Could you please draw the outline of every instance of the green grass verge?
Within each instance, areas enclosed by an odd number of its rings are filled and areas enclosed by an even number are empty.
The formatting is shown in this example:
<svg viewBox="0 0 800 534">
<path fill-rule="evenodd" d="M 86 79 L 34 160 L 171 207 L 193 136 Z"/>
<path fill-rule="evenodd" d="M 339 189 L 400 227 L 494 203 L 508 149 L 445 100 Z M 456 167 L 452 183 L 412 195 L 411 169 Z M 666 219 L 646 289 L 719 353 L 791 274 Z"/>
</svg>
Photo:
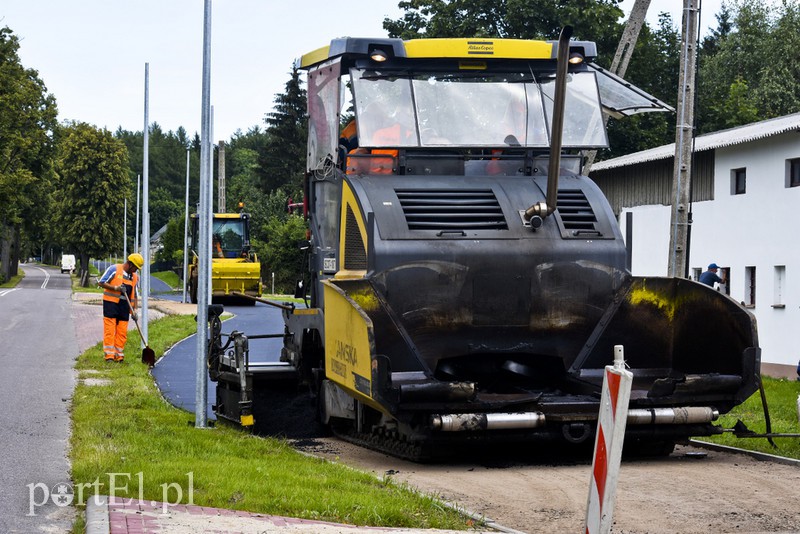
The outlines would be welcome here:
<svg viewBox="0 0 800 534">
<path fill-rule="evenodd" d="M 1 284 L 0 283 L 0 288 L 13 288 L 17 286 L 20 281 L 24 278 L 24 272 L 19 268 L 18 274 L 14 276 L 9 280 Z"/>
<path fill-rule="evenodd" d="M 89 283 L 88 287 L 82 287 L 80 284 L 80 278 L 78 274 L 71 274 L 71 285 L 73 292 L 89 293 L 93 293 L 102 294 L 104 290 L 97 285 L 97 274 L 91 274 L 91 267 L 90 272 Z"/>
<path fill-rule="evenodd" d="M 164 282 L 172 288 L 182 288 L 182 284 L 181 280 L 175 272 L 171 271 L 152 272 L 152 276 Z"/>
<path fill-rule="evenodd" d="M 304 303 L 304 300 L 300 298 L 296 298 L 292 295 L 280 294 L 262 294 L 261 298 L 272 301 L 277 302 L 285 302 L 300 303 Z"/>
<path fill-rule="evenodd" d="M 193 503 L 197 505 L 245 510 L 253 512 L 374 526 L 464 529 L 472 525 L 471 520 L 408 488 L 344 466 L 299 454 L 281 440 L 256 438 L 236 429 L 220 425 L 213 429 L 197 429 L 187 423 L 195 421 L 193 415 L 170 406 L 160 395 L 147 368 L 138 361 L 139 335 L 133 330 L 127 343 L 128 361 L 123 364 L 104 364 L 100 343 L 82 354 L 75 365 L 81 379 L 75 390 L 72 406 L 71 463 L 77 501 L 82 484 L 87 497 L 95 490 L 87 485 L 99 480 L 101 493 L 109 494 L 110 473 L 115 473 L 116 497 L 177 502 L 179 484 L 185 505 L 191 489 Z M 197 330 L 193 316 L 168 316 L 149 324 L 150 347 L 159 355 L 178 340 Z"/>
<path fill-rule="evenodd" d="M 764 377 L 763 380 L 773 433 L 800 433 L 797 402 L 800 391 L 800 382 L 783 379 L 776 379 Z M 700 438 L 699 440 L 793 458 L 800 459 L 800 438 L 772 438 L 778 448 L 773 447 L 765 438 L 737 438 L 731 432 L 718 436 Z M 741 405 L 719 419 L 718 424 L 725 428 L 732 428 L 739 419 L 754 433 L 766 433 L 766 423 L 760 393 L 757 392 Z"/>
</svg>

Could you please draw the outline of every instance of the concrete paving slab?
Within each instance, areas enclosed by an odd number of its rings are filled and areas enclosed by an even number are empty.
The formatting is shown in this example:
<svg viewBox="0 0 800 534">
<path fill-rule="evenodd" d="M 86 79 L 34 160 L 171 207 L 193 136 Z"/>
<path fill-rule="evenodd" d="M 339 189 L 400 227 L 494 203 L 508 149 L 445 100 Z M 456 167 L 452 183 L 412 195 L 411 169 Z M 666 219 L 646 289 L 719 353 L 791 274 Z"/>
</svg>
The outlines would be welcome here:
<svg viewBox="0 0 800 534">
<path fill-rule="evenodd" d="M 408 534 L 415 533 L 440 534 L 462 534 L 466 531 L 431 529 L 414 529 L 359 526 L 302 519 L 191 505 L 176 505 L 155 501 L 146 501 L 99 496 L 87 502 L 87 517 L 86 534 L 191 534 L 195 533 L 286 534 L 347 534 L 370 533 Z M 476 531 L 471 533 L 485 533 L 497 531 Z"/>
</svg>

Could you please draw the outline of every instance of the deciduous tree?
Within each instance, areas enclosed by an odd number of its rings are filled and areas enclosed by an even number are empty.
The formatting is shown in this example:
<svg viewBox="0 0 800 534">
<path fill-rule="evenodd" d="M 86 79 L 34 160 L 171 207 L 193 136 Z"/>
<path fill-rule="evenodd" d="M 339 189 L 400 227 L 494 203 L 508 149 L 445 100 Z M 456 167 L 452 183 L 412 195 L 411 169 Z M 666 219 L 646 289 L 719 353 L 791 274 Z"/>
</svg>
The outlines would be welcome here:
<svg viewBox="0 0 800 534">
<path fill-rule="evenodd" d="M 184 216 L 178 216 L 169 220 L 166 230 L 162 235 L 161 241 L 162 247 L 156 254 L 156 261 L 168 263 L 173 262 L 182 266 L 184 247 Z"/>
<path fill-rule="evenodd" d="M 51 186 L 54 145 L 53 133 L 57 123 L 57 111 L 55 99 L 48 91 L 36 71 L 23 66 L 18 55 L 19 41 L 8 27 L 0 28 L 0 279 L 7 279 L 16 274 L 19 257 L 20 231 L 27 226 L 30 233 L 34 233 L 36 224 L 44 226 L 49 203 L 49 194 Z"/>
<path fill-rule="evenodd" d="M 130 188 L 127 149 L 110 131 L 80 122 L 65 125 L 60 136 L 57 165 L 58 176 L 55 197 L 54 224 L 58 229 L 62 245 L 77 252 L 80 257 L 81 283 L 84 287 L 88 286 L 88 266 L 90 257 L 100 257 L 122 251 L 123 210 L 124 200 Z"/>
<path fill-rule="evenodd" d="M 575 39 L 597 41 L 601 54 L 607 58 L 609 65 L 621 33 L 622 10 L 617 7 L 619 0 L 576 0 L 568 2 L 554 2 L 550 0 L 409 0 L 399 2 L 398 6 L 406 12 L 399 20 L 385 19 L 383 25 L 391 37 L 403 38 L 484 37 L 537 39 L 557 39 L 563 25 L 572 25 L 575 30 Z"/>
<path fill-rule="evenodd" d="M 698 82 L 697 128 L 700 134 L 742 125 L 755 120 L 767 119 L 800 111 L 800 67 L 794 59 L 800 40 L 800 7 L 797 0 L 770 2 L 763 0 L 740 1 L 731 4 L 732 24 L 726 15 L 718 18 L 719 28 L 714 35 L 713 46 L 704 44 L 703 51 L 710 50 L 709 55 L 701 55 Z"/>
<path fill-rule="evenodd" d="M 272 217 L 266 225 L 266 242 L 256 242 L 256 249 L 259 253 L 262 266 L 262 277 L 266 280 L 271 280 L 271 273 L 274 273 L 276 292 L 285 293 L 293 291 L 295 282 L 303 271 L 303 252 L 297 244 L 305 238 L 306 224 L 302 217 L 297 215 L 291 215 L 284 218 Z"/>
<path fill-rule="evenodd" d="M 623 12 L 618 6 L 619 0 L 556 2 L 548 0 L 411 0 L 398 3 L 406 12 L 400 20 L 384 19 L 384 27 L 391 36 L 407 39 L 425 37 L 431 38 L 450 37 L 488 37 L 555 40 L 564 25 L 573 25 L 576 39 L 596 42 L 598 50 L 597 63 L 606 67 L 610 66 L 623 29 Z M 674 102 L 677 90 L 679 34 L 668 14 L 662 14 L 658 27 L 654 32 L 646 24 L 642 30 L 626 76 L 628 80 L 668 103 Z M 623 119 L 618 123 L 611 121 L 609 131 L 612 149 L 601 152 L 601 159 L 627 153 L 670 142 L 674 127 L 674 118 L 660 114 L 649 114 L 649 116 Z"/>
</svg>

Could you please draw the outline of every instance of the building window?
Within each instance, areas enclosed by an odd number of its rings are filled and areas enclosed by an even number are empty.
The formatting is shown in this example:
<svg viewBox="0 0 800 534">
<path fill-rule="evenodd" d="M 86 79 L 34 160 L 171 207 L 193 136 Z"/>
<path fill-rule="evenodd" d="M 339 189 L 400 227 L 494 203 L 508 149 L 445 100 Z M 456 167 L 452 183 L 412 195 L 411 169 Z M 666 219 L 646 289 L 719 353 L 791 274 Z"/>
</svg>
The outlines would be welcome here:
<svg viewBox="0 0 800 534">
<path fill-rule="evenodd" d="M 747 307 L 755 307 L 756 303 L 756 266 L 750 266 L 745 268 L 745 286 L 744 295 L 745 297 L 744 302 Z"/>
<path fill-rule="evenodd" d="M 786 160 L 786 187 L 796 187 L 800 186 L 800 158 Z"/>
<path fill-rule="evenodd" d="M 785 266 L 781 265 L 774 267 L 774 287 L 773 308 L 785 308 L 784 300 L 785 282 Z"/>
<path fill-rule="evenodd" d="M 692 270 L 693 274 L 692 279 L 696 281 L 699 281 L 700 276 L 702 273 L 702 269 L 700 268 L 693 268 Z"/>
<path fill-rule="evenodd" d="M 746 168 L 742 168 L 738 169 L 733 169 L 731 172 L 731 193 L 734 195 L 744 194 L 746 191 Z"/>
<path fill-rule="evenodd" d="M 720 284 L 719 290 L 723 292 L 730 297 L 730 288 L 732 284 L 731 279 L 731 271 L 730 267 L 722 267 L 718 274 L 725 280 L 725 284 Z"/>
</svg>

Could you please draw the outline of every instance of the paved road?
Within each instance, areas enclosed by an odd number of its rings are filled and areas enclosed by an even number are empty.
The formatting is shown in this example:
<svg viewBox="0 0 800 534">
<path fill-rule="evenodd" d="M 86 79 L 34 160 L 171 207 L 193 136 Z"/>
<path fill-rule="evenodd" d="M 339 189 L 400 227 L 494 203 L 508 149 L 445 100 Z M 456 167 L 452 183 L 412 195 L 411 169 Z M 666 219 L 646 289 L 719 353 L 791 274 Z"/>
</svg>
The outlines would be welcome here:
<svg viewBox="0 0 800 534">
<path fill-rule="evenodd" d="M 195 376 L 197 347 L 196 336 L 192 335 L 178 343 L 157 364 L 153 370 L 153 374 L 160 389 L 167 400 L 175 406 L 194 413 L 196 402 L 196 385 Z M 241 306 L 225 305 L 225 311 L 231 313 L 235 316 L 223 323 L 223 333 L 228 334 L 235 329 L 248 335 L 282 333 L 284 328 L 279 309 L 257 302 L 255 306 Z M 279 359 L 282 343 L 282 339 L 250 340 L 250 361 L 275 361 Z M 182 298 L 182 292 L 173 290 L 165 283 L 157 278 L 150 276 L 150 297 L 180 302 Z M 210 407 L 215 402 L 216 384 L 209 379 L 207 389 L 207 415 L 210 420 L 216 419 Z M 104 271 L 110 263 L 96 260 L 93 264 L 99 271 Z M 97 342 L 93 341 L 90 346 Z"/>
<path fill-rule="evenodd" d="M 69 425 L 68 405 L 75 385 L 74 362 L 79 353 L 71 315 L 71 292 L 69 275 L 60 273 L 59 268 L 22 265 L 25 277 L 16 289 L 0 289 L 0 404 L 0 426 L 2 433 L 0 446 L 0 533 L 65 532 L 71 528 L 74 517 L 74 508 L 51 505 L 31 508 L 30 491 L 34 492 L 33 503 L 43 503 L 55 485 L 70 482 L 67 452 Z"/>
<path fill-rule="evenodd" d="M 36 506 L 54 493 L 50 488 L 70 485 L 67 446 L 69 426 L 68 404 L 75 386 L 74 361 L 80 352 L 96 344 L 102 333 L 99 306 L 72 301 L 69 275 L 60 273 L 58 269 L 24 265 L 25 278 L 17 289 L 0 289 L 0 361 L 3 367 L 0 377 L 0 400 L 5 408 L 0 413 L 3 431 L 0 450 L 0 533 L 65 533 L 71 531 L 76 509 L 51 503 Z M 136 510 L 94 505 L 86 532 L 121 534 L 170 531 L 179 534 L 188 534 L 199 530 L 263 532 L 424 532 L 406 529 L 363 528 L 222 510 L 179 506 L 166 515 L 154 503 L 135 503 Z M 228 307 L 235 317 L 223 324 L 223 333 L 236 329 L 251 334 L 278 333 L 284 329 L 279 310 L 260 304 L 253 307 Z M 174 348 L 153 371 L 164 383 L 185 376 L 194 377 L 195 340 L 194 335 Z M 281 344 L 279 340 L 252 340 L 251 357 L 258 361 L 273 361 L 278 358 Z M 194 394 L 189 395 L 186 404 L 168 388 L 166 392 L 172 403 L 194 411 Z M 35 493 L 31 512 L 30 489 Z M 187 384 L 193 393 L 194 383 Z M 178 295 L 167 298 L 181 300 Z"/>
</svg>

